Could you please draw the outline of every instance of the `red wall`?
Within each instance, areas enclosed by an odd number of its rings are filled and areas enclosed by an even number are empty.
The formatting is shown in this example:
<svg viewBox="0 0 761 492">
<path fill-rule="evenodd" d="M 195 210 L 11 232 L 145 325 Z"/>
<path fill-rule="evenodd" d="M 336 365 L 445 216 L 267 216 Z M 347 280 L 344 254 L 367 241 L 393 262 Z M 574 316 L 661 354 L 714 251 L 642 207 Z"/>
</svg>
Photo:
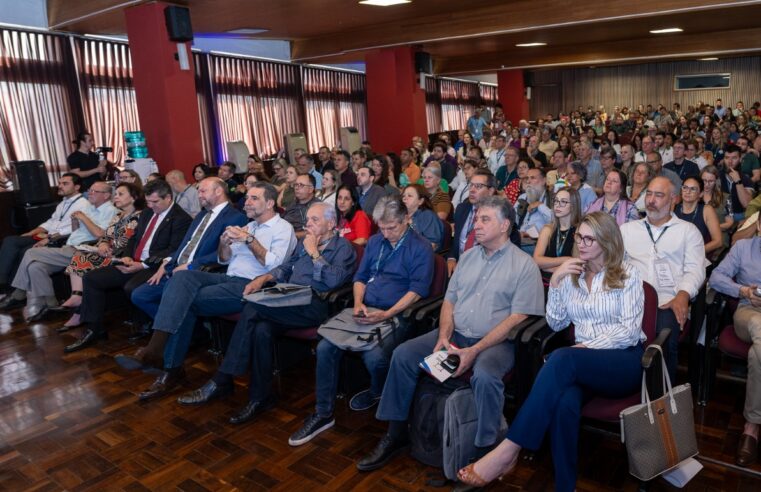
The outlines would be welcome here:
<svg viewBox="0 0 761 492">
<path fill-rule="evenodd" d="M 425 138 L 428 132 L 425 105 L 425 91 L 419 87 L 419 79 L 414 68 L 414 50 L 408 47 L 378 50 L 366 55 L 366 79 L 368 139 L 374 150 L 380 152 L 399 152 L 402 148 L 411 146 L 411 138 L 417 135 Z"/>
<path fill-rule="evenodd" d="M 507 119 L 511 121 L 513 125 L 517 125 L 520 119 L 529 119 L 529 102 L 525 97 L 525 88 L 524 83 L 523 70 L 505 70 L 497 72 L 498 82 L 498 97 Z"/>
<path fill-rule="evenodd" d="M 192 168 L 203 159 L 200 124 L 196 95 L 193 61 L 189 43 L 185 43 L 190 65 L 190 70 L 181 70 L 175 56 L 177 52 L 177 43 L 169 40 L 164 14 L 165 3 L 158 2 L 145 4 L 125 9 L 126 24 L 133 69 L 133 78 L 141 128 L 145 134 L 149 155 L 157 162 L 162 173 L 175 169 L 184 171 L 187 179 L 192 180 Z"/>
</svg>

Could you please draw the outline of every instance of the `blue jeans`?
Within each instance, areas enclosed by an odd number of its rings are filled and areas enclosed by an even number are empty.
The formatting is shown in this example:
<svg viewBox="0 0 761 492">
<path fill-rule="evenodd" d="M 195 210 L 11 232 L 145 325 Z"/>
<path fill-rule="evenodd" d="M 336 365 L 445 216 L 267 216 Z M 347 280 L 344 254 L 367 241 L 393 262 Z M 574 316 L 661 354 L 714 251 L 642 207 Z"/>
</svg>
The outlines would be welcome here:
<svg viewBox="0 0 761 492">
<path fill-rule="evenodd" d="M 551 447 L 555 472 L 556 492 L 574 491 L 577 473 L 578 437 L 582 405 L 592 397 L 623 398 L 637 392 L 641 384 L 641 359 L 644 351 L 642 345 L 625 349 L 562 348 L 554 351 L 540 371 L 527 399 L 521 407 L 508 432 L 506 438 L 526 449 L 536 450 L 540 447 L 546 433 L 550 432 Z"/>
<path fill-rule="evenodd" d="M 154 322 L 154 329 L 171 333 L 164 349 L 164 368 L 169 369 L 181 366 L 191 342 L 197 316 L 217 316 L 241 312 L 244 306 L 242 293 L 249 279 L 228 276 L 224 274 L 185 270 L 176 273 L 169 279 Z"/>
<path fill-rule="evenodd" d="M 504 387 L 503 378 L 514 366 L 514 346 L 508 342 L 502 342 L 485 350 L 479 354 L 472 368 L 473 374 L 470 381 L 474 393 L 478 422 L 475 444 L 480 447 L 492 445 L 497 441 L 504 403 Z M 376 416 L 380 420 L 407 421 L 419 377 L 423 372 L 419 364 L 426 356 L 430 355 L 438 339 L 438 329 L 404 343 L 395 350 L 391 362 L 391 366 Z M 464 337 L 455 331 L 451 341 L 460 348 L 471 347 L 481 339 Z"/>
<path fill-rule="evenodd" d="M 316 414 L 326 416 L 333 414 L 339 376 L 340 364 L 345 351 L 337 347 L 324 338 L 317 346 L 316 387 Z M 383 347 L 379 346 L 367 351 L 360 352 L 365 366 L 370 374 L 371 380 L 371 393 L 379 397 L 382 393 L 389 367 L 391 357 L 394 350 L 401 342 L 405 340 L 409 325 L 399 318 L 399 322 L 394 334 L 389 335 L 384 341 Z"/>
<path fill-rule="evenodd" d="M 276 337 L 287 331 L 297 328 L 312 328 L 318 326 L 329 317 L 329 304 L 314 296 L 312 302 L 307 306 L 273 308 L 249 302 L 245 305 L 242 316 L 237 324 L 230 340 L 227 351 L 219 372 L 233 376 L 245 374 L 250 371 L 249 390 L 249 401 L 262 402 L 270 395 L 273 369 L 273 353 Z"/>
<path fill-rule="evenodd" d="M 144 283 L 133 291 L 130 297 L 133 304 L 152 319 L 155 319 L 164 291 L 169 279 L 167 276 L 164 276 L 157 285 L 151 285 Z"/>
</svg>

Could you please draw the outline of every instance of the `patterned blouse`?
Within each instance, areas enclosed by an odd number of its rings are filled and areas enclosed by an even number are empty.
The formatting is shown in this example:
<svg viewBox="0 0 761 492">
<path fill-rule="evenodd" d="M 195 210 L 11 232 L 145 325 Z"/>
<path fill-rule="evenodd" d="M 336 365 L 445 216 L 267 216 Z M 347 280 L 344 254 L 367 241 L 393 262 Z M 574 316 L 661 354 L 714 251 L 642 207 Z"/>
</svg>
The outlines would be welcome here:
<svg viewBox="0 0 761 492">
<path fill-rule="evenodd" d="M 67 274 L 82 277 L 86 273 L 92 270 L 110 265 L 113 257 L 123 257 L 123 251 L 129 240 L 135 233 L 137 226 L 140 211 L 137 210 L 126 216 L 120 211 L 115 215 L 106 230 L 103 237 L 98 243 L 110 243 L 113 253 L 112 257 L 101 257 L 97 252 L 79 251 L 75 253 L 69 265 L 66 270 Z"/>
</svg>

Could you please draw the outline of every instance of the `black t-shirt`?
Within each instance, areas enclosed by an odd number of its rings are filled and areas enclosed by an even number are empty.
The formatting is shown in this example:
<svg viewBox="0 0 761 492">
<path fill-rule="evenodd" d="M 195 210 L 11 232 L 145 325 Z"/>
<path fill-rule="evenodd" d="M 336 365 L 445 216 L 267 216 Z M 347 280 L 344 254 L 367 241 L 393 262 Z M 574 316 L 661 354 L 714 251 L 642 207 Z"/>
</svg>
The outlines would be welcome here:
<svg viewBox="0 0 761 492">
<path fill-rule="evenodd" d="M 99 161 L 99 155 L 93 152 L 85 153 L 79 151 L 75 151 L 67 157 L 67 163 L 70 170 L 77 169 L 81 171 L 87 171 L 97 168 Z M 86 192 L 92 184 L 100 179 L 99 175 L 97 173 L 82 179 L 82 185 L 79 192 Z"/>
</svg>

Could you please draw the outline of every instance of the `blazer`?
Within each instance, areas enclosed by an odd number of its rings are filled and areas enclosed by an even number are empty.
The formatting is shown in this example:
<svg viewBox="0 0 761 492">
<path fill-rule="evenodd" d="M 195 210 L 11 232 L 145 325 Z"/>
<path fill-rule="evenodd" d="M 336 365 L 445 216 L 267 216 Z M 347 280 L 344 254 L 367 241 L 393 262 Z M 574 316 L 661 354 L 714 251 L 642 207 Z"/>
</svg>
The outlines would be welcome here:
<svg viewBox="0 0 761 492">
<path fill-rule="evenodd" d="M 149 248 L 149 256 L 144 262 L 150 269 L 157 269 L 165 258 L 171 255 L 177 248 L 191 223 L 191 217 L 180 206 L 173 204 L 171 208 L 156 230 Z M 135 234 L 129 239 L 124 251 L 124 255 L 132 257 L 154 214 L 150 208 L 146 208 L 140 215 Z"/>
<path fill-rule="evenodd" d="M 454 215 L 454 236 L 446 259 L 453 259 L 458 261 L 460 253 L 459 248 L 460 236 L 465 225 L 468 217 L 472 209 L 472 205 L 466 197 L 466 200 L 459 204 L 456 209 Z M 521 244 L 521 238 L 519 230 L 515 224 L 511 224 L 510 241 L 520 248 Z"/>
<path fill-rule="evenodd" d="M 232 225 L 242 227 L 248 223 L 247 217 L 235 208 L 232 203 L 228 203 L 206 228 L 197 246 L 193 259 L 189 265 L 189 269 L 196 269 L 208 264 L 217 262 L 217 252 L 220 238 L 225 229 Z M 179 256 L 183 249 L 190 241 L 194 233 L 209 210 L 203 209 L 193 220 L 180 243 L 171 255 L 172 259 L 165 267 L 165 271 L 169 273 L 176 267 Z"/>
</svg>

